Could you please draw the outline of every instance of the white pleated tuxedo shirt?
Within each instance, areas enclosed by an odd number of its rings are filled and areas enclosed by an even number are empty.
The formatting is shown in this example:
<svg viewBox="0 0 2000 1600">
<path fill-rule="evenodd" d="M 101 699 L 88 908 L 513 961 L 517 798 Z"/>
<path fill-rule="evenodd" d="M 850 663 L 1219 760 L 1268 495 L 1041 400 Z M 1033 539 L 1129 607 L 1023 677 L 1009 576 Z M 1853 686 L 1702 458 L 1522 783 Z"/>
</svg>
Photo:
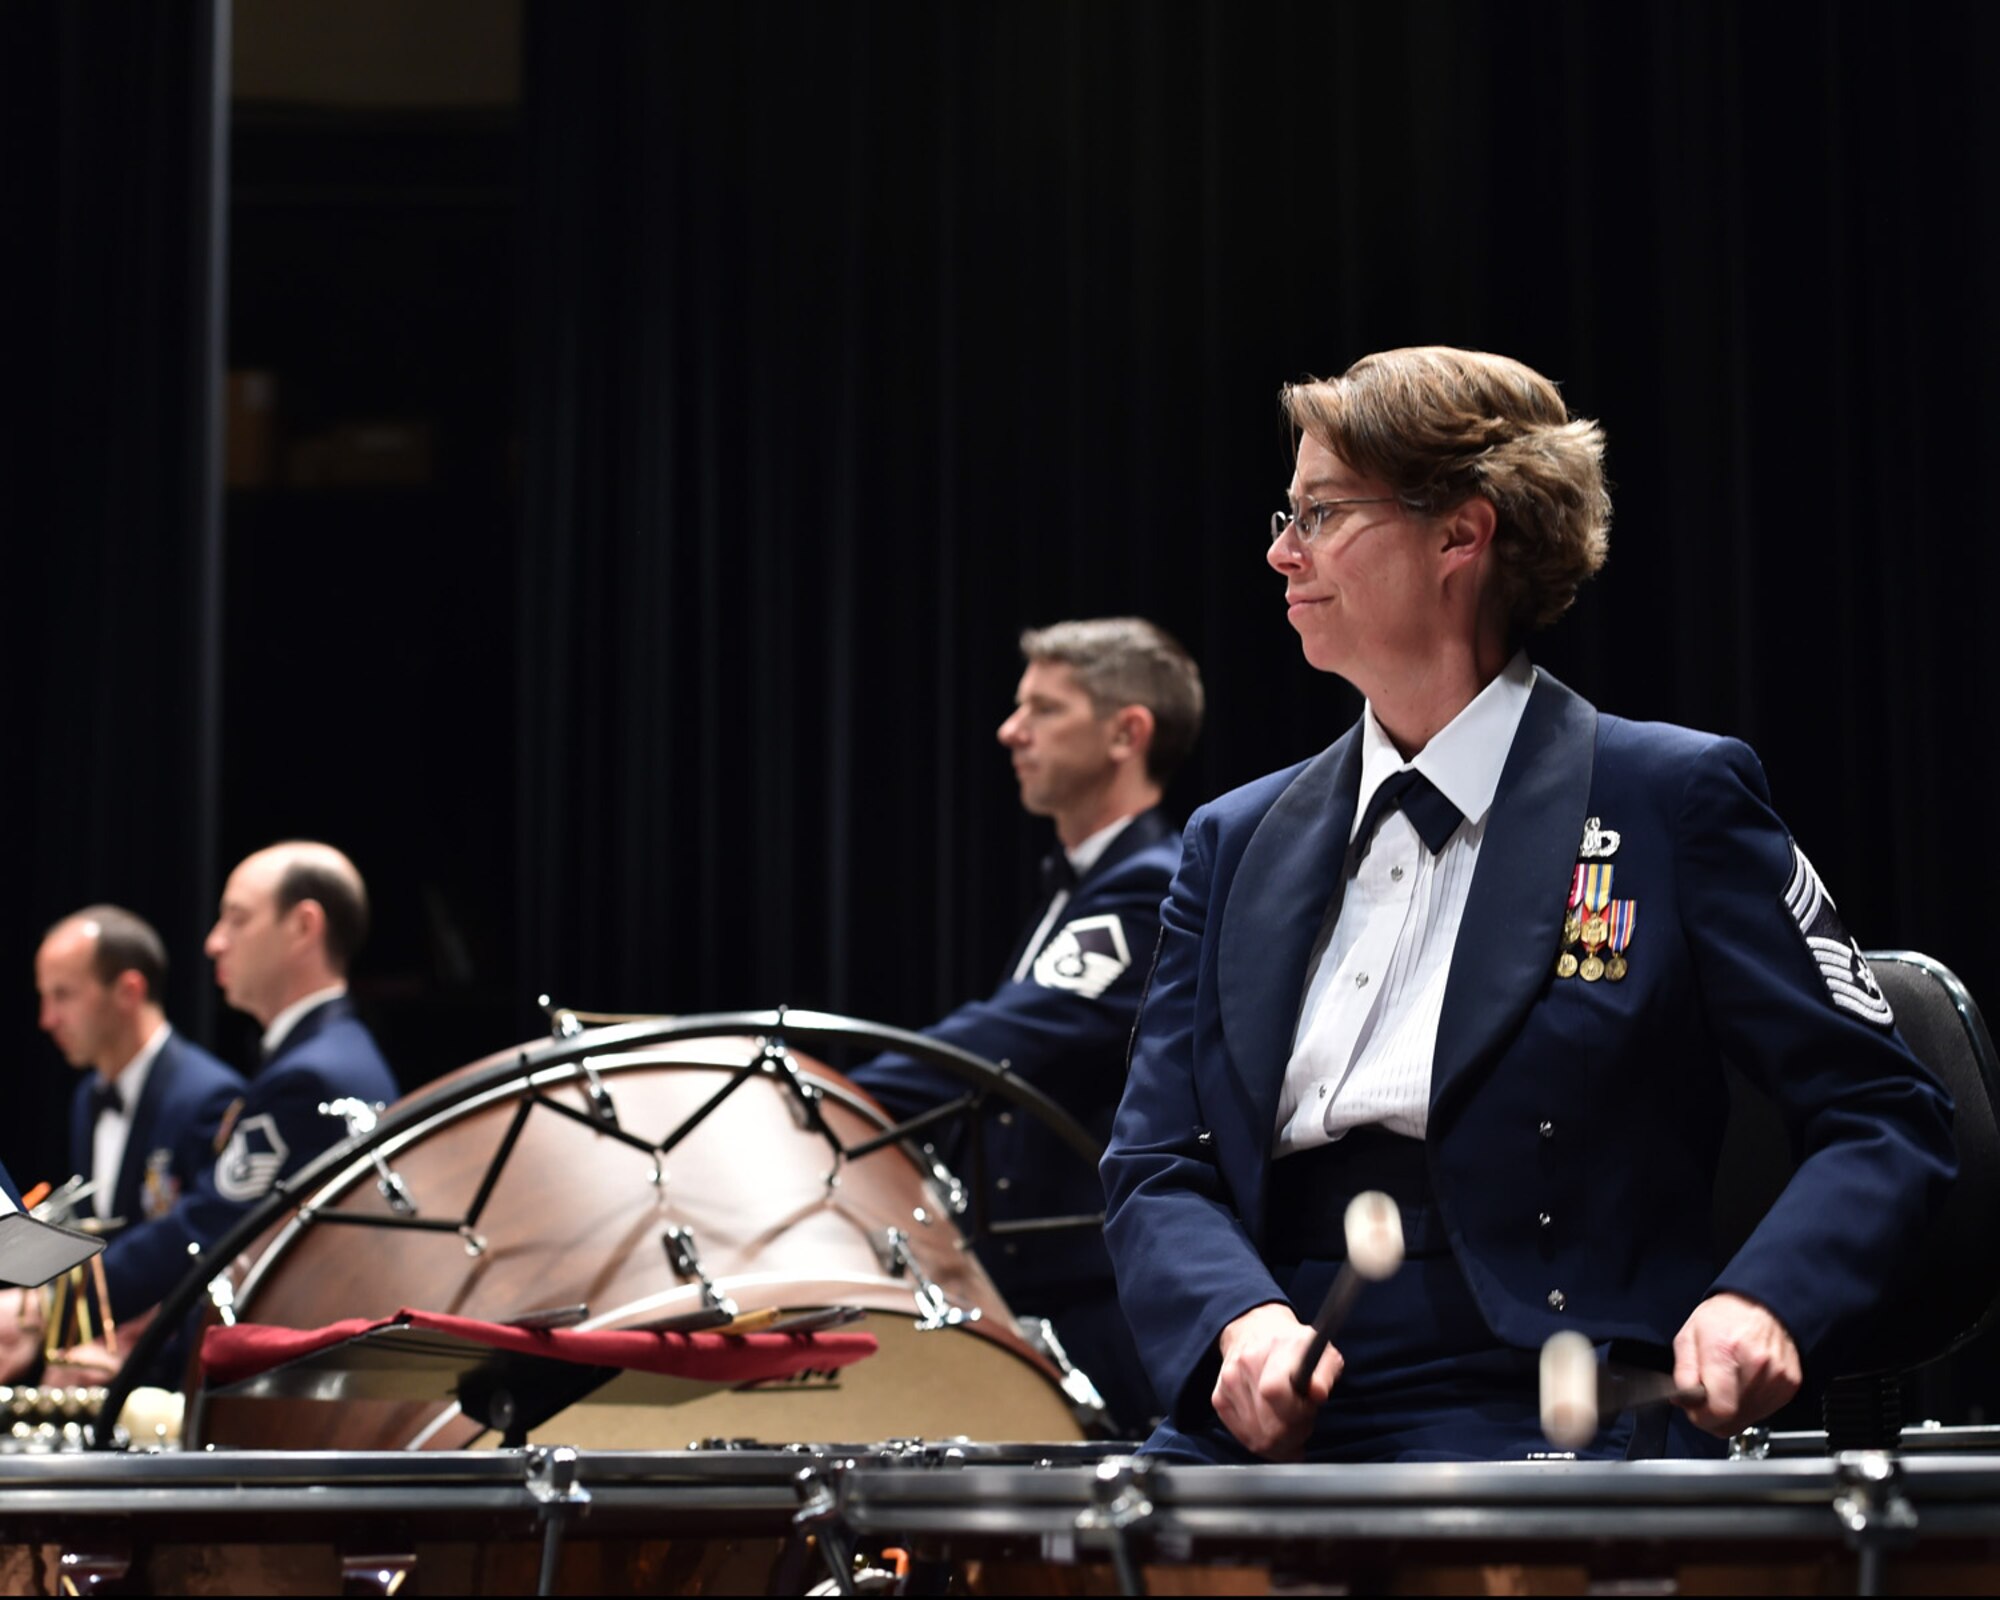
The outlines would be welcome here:
<svg viewBox="0 0 2000 1600">
<path fill-rule="evenodd" d="M 120 1099 L 119 1107 L 99 1113 L 91 1137 L 93 1194 L 91 1204 L 101 1220 L 113 1217 L 114 1198 L 134 1115 L 150 1070 L 171 1032 L 171 1026 L 163 1021 L 113 1081 Z"/>
<path fill-rule="evenodd" d="M 1519 652 L 1499 675 L 1410 761 L 1405 762 L 1368 707 L 1363 711 L 1360 784 L 1353 826 L 1357 829 L 1377 788 L 1394 773 L 1412 766 L 1459 808 L 1465 819 L 1434 857 L 1400 808 L 1384 816 L 1344 895 L 1338 916 L 1309 972 L 1277 1112 L 1274 1154 L 1282 1156 L 1330 1142 L 1356 1126 L 1378 1125 L 1415 1139 L 1425 1137 L 1436 1036 L 1451 959 L 1498 781 L 1533 687 L 1536 670 Z"/>
</svg>

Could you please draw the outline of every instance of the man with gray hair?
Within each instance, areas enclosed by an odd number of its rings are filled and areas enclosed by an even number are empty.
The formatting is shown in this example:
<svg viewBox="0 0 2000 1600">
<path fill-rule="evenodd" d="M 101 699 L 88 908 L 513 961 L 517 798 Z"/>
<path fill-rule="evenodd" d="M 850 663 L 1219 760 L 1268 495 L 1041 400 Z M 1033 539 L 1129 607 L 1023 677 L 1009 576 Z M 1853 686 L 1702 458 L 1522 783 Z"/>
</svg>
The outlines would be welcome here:
<svg viewBox="0 0 2000 1600">
<path fill-rule="evenodd" d="M 1198 737 L 1204 707 L 1200 673 L 1184 649 L 1158 626 L 1137 617 L 1066 621 L 1021 635 L 1025 671 L 997 738 L 1009 751 L 1024 810 L 1053 821 L 1059 845 L 1043 862 L 1041 896 L 991 996 L 964 1004 L 924 1033 L 1010 1067 L 1101 1137 L 1107 1134 L 1123 1086 L 1127 1046 L 1158 932 L 1159 906 L 1180 856 L 1180 831 L 1160 809 L 1164 790 Z M 1108 1255 L 1096 1229 L 989 1240 L 981 1258 L 1016 1313 L 1049 1318 L 1069 1357 L 1095 1382 L 1117 1424 L 1137 1432 L 1157 1411 L 1115 1296 Z M 985 1158 L 993 1179 L 992 1220 L 1099 1212 L 1104 1201 L 1096 1177 L 1050 1135 L 1009 1112 L 989 1121 Z M 950 1075 L 903 1055 L 885 1055 L 858 1066 L 851 1075 L 897 1116 L 905 1118 L 955 1099 L 962 1088 Z"/>
</svg>

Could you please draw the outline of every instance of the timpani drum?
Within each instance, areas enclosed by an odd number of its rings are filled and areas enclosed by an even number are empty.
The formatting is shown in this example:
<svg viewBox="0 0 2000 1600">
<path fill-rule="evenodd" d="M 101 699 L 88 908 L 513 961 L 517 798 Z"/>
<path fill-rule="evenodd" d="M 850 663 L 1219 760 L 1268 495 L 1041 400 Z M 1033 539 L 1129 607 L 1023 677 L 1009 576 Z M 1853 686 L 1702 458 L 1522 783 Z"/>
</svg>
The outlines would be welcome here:
<svg viewBox="0 0 2000 1600">
<path fill-rule="evenodd" d="M 1075 1440 L 1083 1433 L 1060 1366 L 1024 1338 L 958 1225 L 965 1197 L 955 1178 L 904 1141 L 876 1142 L 890 1124 L 870 1099 L 827 1066 L 758 1037 L 735 1036 L 570 1051 L 566 1064 L 543 1067 L 525 1050 L 468 1066 L 393 1107 L 379 1123 L 232 1262 L 216 1292 L 233 1319 L 304 1328 L 411 1307 L 501 1322 L 549 1318 L 585 1328 L 848 1325 L 877 1335 L 878 1354 L 841 1372 L 718 1392 L 668 1409 L 618 1404 L 616 1383 L 536 1427 L 529 1440 L 597 1448 L 654 1449 L 697 1441 L 966 1436 L 983 1440 Z M 188 1444 L 287 1449 L 464 1448 L 483 1433 L 451 1403 L 245 1399 L 214 1393 L 191 1408 Z"/>
</svg>

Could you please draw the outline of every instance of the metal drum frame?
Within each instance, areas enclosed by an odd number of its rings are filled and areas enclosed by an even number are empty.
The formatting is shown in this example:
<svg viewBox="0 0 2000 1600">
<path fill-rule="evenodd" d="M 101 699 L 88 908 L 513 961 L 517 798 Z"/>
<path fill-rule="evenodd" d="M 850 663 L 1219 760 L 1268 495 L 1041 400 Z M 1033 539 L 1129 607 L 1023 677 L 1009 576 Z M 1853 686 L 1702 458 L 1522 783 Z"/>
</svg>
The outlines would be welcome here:
<svg viewBox="0 0 2000 1600">
<path fill-rule="evenodd" d="M 400 1579 L 524 1589 L 533 1570 L 540 1593 L 592 1580 L 585 1544 L 605 1546 L 593 1570 L 622 1593 L 690 1587 L 835 1592 L 1135 1592 L 1226 1593 L 1276 1576 L 1348 1584 L 1353 1590 L 1502 1580 L 1528 1592 L 1730 1592 L 1727 1586 L 1867 1594 L 1898 1589 L 1991 1593 L 2000 1574 L 2000 1463 L 1985 1455 L 1856 1452 L 1814 1460 L 1216 1468 L 1163 1466 L 1089 1445 L 1010 1446 L 892 1441 L 871 1445 L 649 1452 L 285 1453 L 0 1456 L 0 1541 L 9 1560 L 55 1558 L 77 1593 L 93 1575 L 203 1592 L 227 1572 L 197 1558 L 204 1540 L 244 1558 L 263 1552 L 275 1577 L 390 1592 Z M 467 1549 L 504 1547 L 508 1559 L 468 1558 Z"/>
</svg>

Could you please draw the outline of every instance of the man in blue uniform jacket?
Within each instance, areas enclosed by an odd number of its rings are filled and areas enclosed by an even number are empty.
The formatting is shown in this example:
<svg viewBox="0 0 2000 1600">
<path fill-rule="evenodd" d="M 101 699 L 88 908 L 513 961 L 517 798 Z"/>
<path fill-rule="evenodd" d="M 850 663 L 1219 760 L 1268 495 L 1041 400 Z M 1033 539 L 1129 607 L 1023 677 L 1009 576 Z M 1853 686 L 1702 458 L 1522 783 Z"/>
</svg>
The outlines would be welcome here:
<svg viewBox="0 0 2000 1600">
<path fill-rule="evenodd" d="M 1165 631 L 1139 618 L 1068 621 L 1022 635 L 1024 667 L 1013 710 L 997 732 L 1012 759 L 1024 810 L 1053 820 L 1061 848 L 1043 862 L 1042 896 L 991 996 L 962 1006 L 925 1031 L 927 1035 L 1009 1066 L 1103 1138 L 1121 1092 L 1132 1023 L 1157 935 L 1159 906 L 1179 855 L 1179 834 L 1160 809 L 1161 795 L 1200 732 L 1203 690 L 1195 663 Z M 1049 1318 L 1070 1359 L 1092 1379 L 1119 1426 L 1141 1429 L 1157 1412 L 1117 1302 L 1102 1238 L 1095 1228 L 989 1239 L 980 1255 L 1015 1313 Z M 1104 1201 L 1095 1174 L 1038 1124 L 1013 1112 L 990 1121 L 987 1151 L 994 1221 L 1098 1213 Z M 893 1054 L 864 1063 L 851 1074 L 895 1114 L 904 1118 L 957 1097 L 962 1087 L 948 1073 Z"/>
<path fill-rule="evenodd" d="M 154 1305 L 188 1267 L 187 1236 L 168 1219 L 176 1203 L 215 1162 L 217 1130 L 245 1093 L 243 1078 L 170 1026 L 162 1009 L 168 954 L 157 932 L 137 915 L 113 905 L 89 906 L 52 926 L 42 942 L 35 961 L 41 1025 L 73 1067 L 90 1069 L 75 1091 L 70 1122 L 70 1169 L 94 1186 L 83 1215 L 123 1222 L 101 1258 L 113 1316 L 123 1319 Z"/>
<path fill-rule="evenodd" d="M 348 969 L 367 932 L 367 897 L 362 877 L 343 853 L 324 843 L 291 840 L 254 853 L 237 866 L 224 888 L 218 919 L 204 944 L 227 1002 L 262 1023 L 261 1064 L 197 1200 L 204 1219 L 235 1214 L 348 1134 L 344 1120 L 319 1108 L 345 1098 L 379 1106 L 395 1099 L 399 1091 L 387 1063 L 347 997 Z"/>
<path fill-rule="evenodd" d="M 1609 516 L 1597 427 L 1570 417 L 1553 385 L 1515 361 L 1430 348 L 1365 358 L 1340 378 L 1287 389 L 1298 466 L 1269 551 L 1309 663 L 1345 677 L 1368 696 L 1362 721 L 1320 756 L 1225 796 L 1192 818 L 1104 1172 L 1120 1290 L 1170 1417 L 1149 1447 L 1184 1460 L 1509 1458 L 1537 1451 L 1536 1350 L 1556 1330 L 1671 1348 L 1676 1383 L 1707 1398 L 1656 1425 L 1610 1417 L 1586 1455 L 1697 1454 L 1777 1408 L 1887 1289 L 1954 1175 L 1949 1100 L 1899 1040 L 1889 1008 L 1818 876 L 1773 812 L 1757 759 L 1737 741 L 1606 716 L 1528 662 L 1520 640 L 1561 613 L 1604 557 Z M 1732 1260 L 1713 1259 L 1709 1202 L 1726 1112 L 1725 1055 L 1764 1087 L 1784 1113 L 1802 1159 L 1786 1191 Z M 1410 1252 L 1400 1274 L 1363 1292 L 1329 1348 L 1309 1367 L 1313 1316 L 1342 1259 L 1345 1201 L 1372 1188 L 1400 1201 Z"/>
</svg>

